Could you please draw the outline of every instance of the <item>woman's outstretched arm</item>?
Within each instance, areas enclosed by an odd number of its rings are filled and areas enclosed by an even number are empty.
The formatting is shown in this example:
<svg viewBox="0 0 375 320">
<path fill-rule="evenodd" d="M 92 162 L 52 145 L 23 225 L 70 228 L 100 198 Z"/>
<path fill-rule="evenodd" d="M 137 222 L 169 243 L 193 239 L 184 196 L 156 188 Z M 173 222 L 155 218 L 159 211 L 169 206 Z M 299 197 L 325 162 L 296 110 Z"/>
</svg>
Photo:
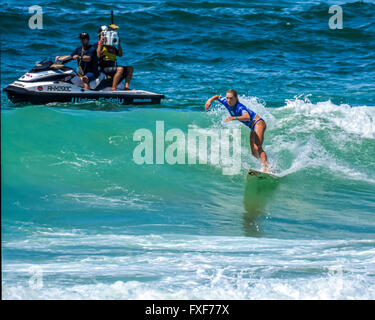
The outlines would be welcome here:
<svg viewBox="0 0 375 320">
<path fill-rule="evenodd" d="M 211 107 L 212 103 L 214 100 L 218 100 L 220 96 L 221 95 L 216 95 L 212 97 L 207 100 L 205 105 L 205 109 L 206 111 Z"/>
</svg>

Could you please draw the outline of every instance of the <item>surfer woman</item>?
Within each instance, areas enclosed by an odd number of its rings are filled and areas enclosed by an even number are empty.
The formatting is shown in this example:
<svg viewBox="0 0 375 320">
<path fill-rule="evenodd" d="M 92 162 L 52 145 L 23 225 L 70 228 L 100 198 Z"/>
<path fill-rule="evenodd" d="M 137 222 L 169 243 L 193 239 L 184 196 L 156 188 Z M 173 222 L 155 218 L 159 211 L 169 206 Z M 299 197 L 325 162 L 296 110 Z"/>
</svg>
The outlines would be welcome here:
<svg viewBox="0 0 375 320">
<path fill-rule="evenodd" d="M 216 95 L 207 100 L 205 107 L 206 112 L 210 108 L 213 101 L 217 100 L 225 106 L 231 115 L 224 120 L 227 122 L 235 120 L 238 120 L 251 129 L 250 138 L 250 145 L 252 153 L 256 158 L 260 158 L 263 164 L 263 168 L 264 172 L 270 172 L 268 166 L 267 160 L 267 156 L 265 152 L 262 147 L 264 139 L 264 134 L 266 130 L 266 124 L 264 120 L 260 117 L 253 111 L 249 109 L 244 105 L 239 102 L 238 97 L 237 90 L 231 89 L 226 92 L 226 97 L 221 97 L 220 95 Z"/>
</svg>

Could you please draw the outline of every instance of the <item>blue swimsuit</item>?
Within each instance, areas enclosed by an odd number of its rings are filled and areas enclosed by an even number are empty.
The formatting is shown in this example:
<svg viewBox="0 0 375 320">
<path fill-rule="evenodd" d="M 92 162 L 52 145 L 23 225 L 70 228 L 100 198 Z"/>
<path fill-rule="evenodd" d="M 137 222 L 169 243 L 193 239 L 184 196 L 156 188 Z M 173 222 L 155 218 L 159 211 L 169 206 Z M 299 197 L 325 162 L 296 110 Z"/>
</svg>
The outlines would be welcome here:
<svg viewBox="0 0 375 320">
<path fill-rule="evenodd" d="M 251 130 L 254 130 L 255 124 L 259 121 L 264 119 L 260 118 L 254 122 L 254 123 L 251 127 L 251 124 L 255 118 L 256 114 L 255 112 L 249 109 L 245 106 L 239 102 L 233 107 L 230 106 L 227 101 L 225 97 L 220 96 L 218 100 L 221 103 L 225 106 L 231 115 L 232 116 L 237 116 L 235 117 L 241 116 L 245 113 L 247 113 L 251 116 L 249 121 L 241 121 L 244 125 L 248 126 Z"/>
</svg>

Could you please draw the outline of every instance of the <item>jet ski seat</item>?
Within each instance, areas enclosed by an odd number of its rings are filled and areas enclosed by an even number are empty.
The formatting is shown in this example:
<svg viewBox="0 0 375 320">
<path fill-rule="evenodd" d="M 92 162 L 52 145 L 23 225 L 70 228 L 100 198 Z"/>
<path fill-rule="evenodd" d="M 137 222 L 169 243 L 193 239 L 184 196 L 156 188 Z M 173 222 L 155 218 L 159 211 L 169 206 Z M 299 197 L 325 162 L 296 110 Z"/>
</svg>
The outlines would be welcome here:
<svg viewBox="0 0 375 320">
<path fill-rule="evenodd" d="M 100 73 L 99 77 L 95 79 L 90 82 L 90 89 L 92 90 L 96 90 L 98 86 L 102 81 L 102 80 L 106 78 L 104 74 L 102 73 Z"/>
</svg>

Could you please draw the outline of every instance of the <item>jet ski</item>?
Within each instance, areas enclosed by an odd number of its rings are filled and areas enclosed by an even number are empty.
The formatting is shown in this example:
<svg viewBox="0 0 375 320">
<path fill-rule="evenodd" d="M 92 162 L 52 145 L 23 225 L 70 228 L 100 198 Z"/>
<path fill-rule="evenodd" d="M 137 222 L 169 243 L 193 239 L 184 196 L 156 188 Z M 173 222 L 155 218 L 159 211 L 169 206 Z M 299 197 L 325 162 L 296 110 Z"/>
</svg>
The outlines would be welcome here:
<svg viewBox="0 0 375 320">
<path fill-rule="evenodd" d="M 104 101 L 127 105 L 152 104 L 160 104 L 165 95 L 147 91 L 139 90 L 124 90 L 124 85 L 120 83 L 116 91 L 111 91 L 112 79 L 107 77 L 103 72 L 98 78 L 90 82 L 90 90 L 84 89 L 81 79 L 77 74 L 75 70 L 64 65 L 70 61 L 70 57 L 63 60 L 53 62 L 48 60 L 44 60 L 36 64 L 31 70 L 3 89 L 6 93 L 9 99 L 14 103 L 19 103 L 44 104 L 56 102 L 71 102 Z"/>
</svg>

